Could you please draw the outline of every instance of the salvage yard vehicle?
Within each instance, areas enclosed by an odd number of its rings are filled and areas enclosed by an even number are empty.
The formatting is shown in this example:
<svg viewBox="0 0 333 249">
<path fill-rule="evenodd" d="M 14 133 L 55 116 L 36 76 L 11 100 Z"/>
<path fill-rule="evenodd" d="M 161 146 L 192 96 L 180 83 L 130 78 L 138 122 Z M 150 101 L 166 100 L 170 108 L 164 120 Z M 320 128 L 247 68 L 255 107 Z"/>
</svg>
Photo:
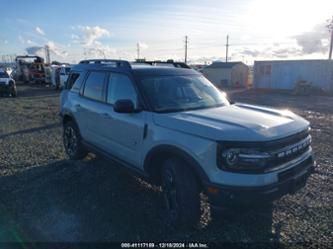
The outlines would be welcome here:
<svg viewBox="0 0 333 249">
<path fill-rule="evenodd" d="M 84 60 L 72 68 L 65 88 L 61 95 L 60 113 L 62 118 L 64 147 L 70 159 L 75 160 L 84 158 L 89 151 L 106 156 L 135 171 L 155 184 L 161 185 L 167 209 L 167 219 L 174 226 L 191 226 L 197 225 L 201 215 L 200 202 L 200 193 L 205 192 L 212 207 L 268 203 L 286 194 L 293 193 L 303 187 L 315 166 L 311 145 L 310 126 L 309 122 L 289 111 L 238 103 L 230 103 L 225 95 L 203 76 L 193 69 L 131 64 L 122 60 Z"/>
<path fill-rule="evenodd" d="M 38 56 L 31 56 L 27 55 L 25 56 L 17 56 L 15 60 L 16 64 L 16 80 L 22 81 L 26 83 L 44 83 L 45 81 L 45 66 L 44 59 Z"/>
<path fill-rule="evenodd" d="M 16 97 L 17 95 L 16 84 L 14 79 L 10 77 L 8 73 L 4 70 L 0 69 L 0 95 L 5 94 L 9 96 Z"/>
<path fill-rule="evenodd" d="M 52 84 L 51 77 L 52 77 L 51 72 L 52 74 L 52 69 L 50 65 L 45 65 L 44 72 L 45 70 L 45 84 Z"/>
<path fill-rule="evenodd" d="M 60 73 L 61 67 L 58 65 L 51 65 L 51 82 L 52 86 L 56 89 L 59 89 L 60 87 Z"/>
<path fill-rule="evenodd" d="M 64 88 L 65 82 L 67 81 L 69 73 L 71 69 L 71 67 L 69 66 L 62 66 L 60 70 L 60 88 Z"/>
</svg>

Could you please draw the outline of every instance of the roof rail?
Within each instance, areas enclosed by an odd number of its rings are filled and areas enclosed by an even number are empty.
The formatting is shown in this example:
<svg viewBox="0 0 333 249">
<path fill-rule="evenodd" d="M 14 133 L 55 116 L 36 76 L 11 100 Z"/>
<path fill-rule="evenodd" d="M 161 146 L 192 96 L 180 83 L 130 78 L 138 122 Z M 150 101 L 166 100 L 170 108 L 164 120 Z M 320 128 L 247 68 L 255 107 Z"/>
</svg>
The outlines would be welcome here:
<svg viewBox="0 0 333 249">
<path fill-rule="evenodd" d="M 88 59 L 86 60 L 82 60 L 78 63 L 81 64 L 105 64 L 117 67 L 124 67 L 131 68 L 130 63 L 128 61 L 124 60 L 105 59 L 104 59 Z"/>
<path fill-rule="evenodd" d="M 157 60 L 149 61 L 142 59 L 137 59 L 136 62 L 139 63 L 144 63 L 152 65 L 163 64 L 171 64 L 175 67 L 180 68 L 186 68 L 190 69 L 191 67 L 186 64 L 187 63 L 181 62 L 175 62 L 172 60 L 163 61 Z"/>
</svg>

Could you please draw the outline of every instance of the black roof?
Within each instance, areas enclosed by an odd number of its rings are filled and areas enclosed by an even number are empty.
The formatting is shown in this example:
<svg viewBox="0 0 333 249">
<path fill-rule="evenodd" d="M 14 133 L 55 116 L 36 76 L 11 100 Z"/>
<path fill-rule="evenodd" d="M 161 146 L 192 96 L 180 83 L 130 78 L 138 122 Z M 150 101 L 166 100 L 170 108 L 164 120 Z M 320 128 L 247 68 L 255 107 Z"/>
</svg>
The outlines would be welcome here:
<svg viewBox="0 0 333 249">
<path fill-rule="evenodd" d="M 133 73 L 136 75 L 157 75 L 188 75 L 192 74 L 196 75 L 199 74 L 198 72 L 192 69 L 184 68 L 180 68 L 161 66 L 132 66 Z"/>
<path fill-rule="evenodd" d="M 148 75 L 188 75 L 192 74 L 197 75 L 200 74 L 193 69 L 187 68 L 160 66 L 154 66 L 150 64 L 146 63 L 131 63 L 125 60 L 118 60 L 100 59 L 95 60 L 82 60 L 78 65 L 73 66 L 72 70 L 101 70 L 117 72 L 128 73 L 132 73 L 139 76 Z"/>
</svg>

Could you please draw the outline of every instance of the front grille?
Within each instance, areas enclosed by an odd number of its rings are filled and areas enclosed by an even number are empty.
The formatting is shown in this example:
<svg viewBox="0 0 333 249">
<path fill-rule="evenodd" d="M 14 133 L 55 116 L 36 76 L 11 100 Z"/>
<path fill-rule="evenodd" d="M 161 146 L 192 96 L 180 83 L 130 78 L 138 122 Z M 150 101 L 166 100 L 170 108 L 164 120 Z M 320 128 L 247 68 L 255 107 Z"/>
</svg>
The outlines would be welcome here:
<svg viewBox="0 0 333 249">
<path fill-rule="evenodd" d="M 280 148 L 274 151 L 269 151 L 273 158 L 270 160 L 271 164 L 276 166 L 287 162 L 292 160 L 298 157 L 304 153 L 309 150 L 309 148 L 311 145 L 311 137 L 309 134 L 308 136 L 296 142 L 297 143 L 289 144 L 288 146 Z"/>
</svg>

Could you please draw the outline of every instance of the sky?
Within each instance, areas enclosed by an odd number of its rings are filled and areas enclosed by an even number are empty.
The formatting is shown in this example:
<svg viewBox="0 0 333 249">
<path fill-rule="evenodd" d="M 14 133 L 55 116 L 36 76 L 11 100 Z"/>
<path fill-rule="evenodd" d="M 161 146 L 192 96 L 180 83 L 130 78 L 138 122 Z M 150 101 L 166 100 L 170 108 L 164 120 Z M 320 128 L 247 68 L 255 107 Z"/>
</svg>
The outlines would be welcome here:
<svg viewBox="0 0 333 249">
<path fill-rule="evenodd" d="M 241 61 L 251 64 L 254 60 L 273 59 L 324 59 L 328 57 L 329 38 L 330 34 L 326 26 L 333 15 L 333 0 L 199 0 L 169 0 L 165 1 L 151 0 L 124 0 L 120 1 L 106 0 L 59 0 L 55 1 L 39 0 L 30 1 L 18 0 L 1 0 L 2 11 L 0 17 L 0 56 L 7 55 L 35 54 L 45 57 L 44 46 L 48 45 L 51 52 L 51 60 L 75 63 L 82 59 L 89 58 L 117 58 L 132 60 L 137 57 L 137 47 L 140 51 L 140 58 L 153 59 L 164 59 L 184 60 L 184 46 L 185 36 L 188 35 L 188 59 L 190 63 L 201 63 L 219 60 L 225 60 L 226 48 L 226 36 L 229 35 L 229 50 L 228 59 L 234 61 Z"/>
</svg>

